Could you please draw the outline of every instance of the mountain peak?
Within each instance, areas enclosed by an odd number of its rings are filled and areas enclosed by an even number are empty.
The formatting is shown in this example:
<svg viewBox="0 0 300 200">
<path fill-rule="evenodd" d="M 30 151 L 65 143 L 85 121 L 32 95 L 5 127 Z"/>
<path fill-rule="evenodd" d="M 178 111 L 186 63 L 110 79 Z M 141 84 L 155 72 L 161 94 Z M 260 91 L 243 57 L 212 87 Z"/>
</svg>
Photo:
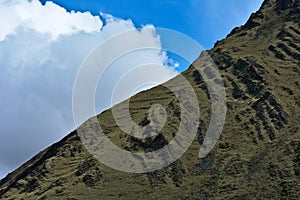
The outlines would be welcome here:
<svg viewBox="0 0 300 200">
<path fill-rule="evenodd" d="M 250 17 L 244 25 L 240 27 L 237 27 L 231 31 L 231 33 L 227 36 L 230 36 L 238 32 L 245 30 L 253 29 L 254 28 L 264 24 L 270 25 L 275 22 L 273 21 L 279 20 L 290 21 L 294 21 L 295 23 L 299 23 L 300 17 L 300 1 L 298 0 L 265 0 L 259 10 L 254 13 L 252 13 Z"/>
<path fill-rule="evenodd" d="M 204 52 L 182 75 L 189 81 L 197 96 L 201 113 L 197 135 L 189 150 L 183 154 L 181 158 L 163 169 L 143 174 L 132 174 L 116 171 L 100 163 L 88 152 L 75 131 L 62 140 L 43 151 L 6 177 L 0 181 L 0 198 L 4 200 L 9 199 L 125 199 L 289 199 L 298 199 L 300 195 L 300 90 L 300 51 L 299 0 L 265 0 L 260 9 L 250 17 L 246 24 L 233 30 L 225 39 L 216 43 L 214 48 L 207 51 L 219 68 L 227 92 L 227 116 L 222 135 L 214 149 L 205 158 L 199 159 L 198 155 L 210 123 L 211 109 L 209 91 L 201 75 L 195 68 L 205 65 L 206 58 Z M 126 134 L 116 125 L 111 110 L 107 110 L 92 120 L 98 120 L 112 142 L 124 149 L 135 152 L 147 152 L 155 150 L 167 144 L 175 136 L 181 120 L 181 110 L 175 95 L 163 86 L 159 86 L 136 95 L 130 99 L 130 113 L 136 124 L 152 124 L 148 117 L 148 111 L 153 104 L 159 104 L 164 107 L 168 116 L 165 124 L 158 135 L 142 140 Z M 175 77 L 168 84 L 176 82 Z"/>
</svg>

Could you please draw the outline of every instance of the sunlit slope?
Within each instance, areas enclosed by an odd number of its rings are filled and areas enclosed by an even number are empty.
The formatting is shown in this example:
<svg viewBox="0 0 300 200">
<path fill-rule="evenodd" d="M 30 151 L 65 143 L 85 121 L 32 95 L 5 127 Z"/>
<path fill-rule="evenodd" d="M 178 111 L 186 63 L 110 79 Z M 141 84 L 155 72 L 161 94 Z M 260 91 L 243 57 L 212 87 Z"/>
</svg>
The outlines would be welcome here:
<svg viewBox="0 0 300 200">
<path fill-rule="evenodd" d="M 188 151 L 178 160 L 166 168 L 151 173 L 135 174 L 119 172 L 101 164 L 85 149 L 75 130 L 60 142 L 51 146 L 0 181 L 0 199 L 167 199 L 297 199 L 300 195 L 300 99 L 300 2 L 296 0 L 266 0 L 259 11 L 252 15 L 244 26 L 234 29 L 225 40 L 217 42 L 214 48 L 208 52 L 219 67 L 226 88 L 227 98 L 227 112 L 226 123 L 221 137 L 212 152 L 202 160 L 197 157 L 209 123 L 211 110 L 209 96 L 205 83 L 195 67 L 206 64 L 202 56 L 183 74 L 193 87 L 197 95 L 200 111 L 198 134 Z M 174 137 L 181 120 L 179 103 L 173 93 L 162 85 L 138 94 L 130 99 L 130 108 L 132 119 L 143 127 L 151 122 L 148 115 L 149 108 L 154 104 L 162 104 L 168 115 L 165 125 L 158 135 L 147 140 L 140 140 L 123 133 L 114 122 L 110 109 L 96 117 L 112 142 L 124 149 L 136 152 L 149 152 L 163 147 Z M 169 82 L 176 81 L 176 77 Z"/>
</svg>

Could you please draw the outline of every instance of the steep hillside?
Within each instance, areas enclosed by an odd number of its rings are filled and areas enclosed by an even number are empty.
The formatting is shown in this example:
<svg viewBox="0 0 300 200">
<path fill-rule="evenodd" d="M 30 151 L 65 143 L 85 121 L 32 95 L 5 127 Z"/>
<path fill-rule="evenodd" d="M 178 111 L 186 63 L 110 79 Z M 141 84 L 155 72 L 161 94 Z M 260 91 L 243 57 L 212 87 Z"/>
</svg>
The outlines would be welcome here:
<svg viewBox="0 0 300 200">
<path fill-rule="evenodd" d="M 75 131 L 40 153 L 0 181 L 0 199 L 115 199 L 119 198 L 124 199 L 298 199 L 300 195 L 300 40 L 300 0 L 266 0 L 259 11 L 253 14 L 244 26 L 236 28 L 223 40 L 216 43 L 214 48 L 208 52 L 220 69 L 226 89 L 227 97 L 227 116 L 222 135 L 212 152 L 199 161 L 198 154 L 210 120 L 210 102 L 205 83 L 195 67 L 205 64 L 205 54 L 199 57 L 183 74 L 195 89 L 200 105 L 201 116 L 199 122 L 198 135 L 187 152 L 178 160 L 169 166 L 157 171 L 141 174 L 122 173 L 105 166 L 96 160 L 86 149 Z M 113 143 L 127 150 L 145 152 L 156 150 L 167 144 L 174 137 L 180 121 L 180 111 L 176 97 L 165 87 L 159 86 L 138 94 L 130 99 L 130 109 L 132 118 L 142 126 L 149 123 L 147 116 L 150 106 L 155 103 L 163 105 L 168 115 L 167 122 L 158 136 L 145 140 L 141 140 L 125 134 L 118 128 L 113 119 L 111 109 L 90 120 L 98 120 Z"/>
</svg>

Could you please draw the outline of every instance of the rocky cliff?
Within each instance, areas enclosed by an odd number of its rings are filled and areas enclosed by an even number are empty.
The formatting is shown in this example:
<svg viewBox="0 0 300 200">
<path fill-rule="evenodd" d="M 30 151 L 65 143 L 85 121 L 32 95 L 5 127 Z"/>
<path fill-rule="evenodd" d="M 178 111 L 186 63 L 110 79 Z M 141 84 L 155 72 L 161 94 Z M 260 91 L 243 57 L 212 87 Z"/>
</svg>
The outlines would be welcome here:
<svg viewBox="0 0 300 200">
<path fill-rule="evenodd" d="M 199 159 L 198 154 L 209 123 L 210 115 L 210 100 L 205 83 L 195 67 L 203 63 L 205 58 L 201 55 L 183 74 L 195 89 L 200 105 L 201 114 L 199 121 L 198 134 L 188 151 L 178 160 L 169 166 L 154 172 L 139 174 L 133 174 L 116 171 L 100 163 L 86 150 L 76 132 L 72 132 L 62 140 L 46 149 L 0 181 L 0 199 L 11 199 L 123 199 L 298 199 L 300 195 L 300 39 L 300 0 L 265 0 L 259 11 L 251 15 L 245 25 L 236 28 L 223 40 L 216 42 L 215 47 L 208 52 L 218 66 L 226 88 L 227 98 L 227 116 L 222 135 L 214 149 L 205 158 Z M 110 109 L 96 117 L 113 143 L 127 150 L 146 152 L 158 149 L 167 144 L 174 137 L 180 121 L 180 110 L 175 95 L 164 87 L 158 86 L 150 90 L 138 94 L 130 99 L 130 107 L 131 115 L 135 122 L 141 126 L 149 124 L 148 110 L 153 103 L 163 105 L 168 115 L 166 124 L 157 136 L 143 140 L 124 134 L 115 123 Z"/>
</svg>

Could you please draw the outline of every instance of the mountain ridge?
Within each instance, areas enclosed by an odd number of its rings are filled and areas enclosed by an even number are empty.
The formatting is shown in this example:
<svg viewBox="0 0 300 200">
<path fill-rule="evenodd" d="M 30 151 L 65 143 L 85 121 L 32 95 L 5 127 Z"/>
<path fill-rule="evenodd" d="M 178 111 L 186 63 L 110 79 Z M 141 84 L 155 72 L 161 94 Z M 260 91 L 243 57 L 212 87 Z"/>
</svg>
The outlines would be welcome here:
<svg viewBox="0 0 300 200">
<path fill-rule="evenodd" d="M 249 20 L 243 26 L 233 29 L 226 38 L 216 43 L 213 49 L 207 51 L 219 68 L 226 88 L 228 113 L 225 126 L 222 135 L 213 151 L 204 158 L 199 160 L 198 153 L 207 129 L 210 117 L 210 101 L 205 82 L 194 66 L 204 65 L 206 57 L 200 56 L 191 66 L 188 70 L 182 73 L 195 89 L 200 105 L 201 115 L 199 121 L 198 135 L 188 151 L 179 159 L 166 168 L 153 172 L 142 174 L 129 174 L 115 171 L 98 162 L 84 147 L 75 131 L 61 140 L 40 153 L 0 181 L 0 199 L 114 199 L 118 198 L 129 199 L 143 198 L 152 199 L 170 199 L 174 198 L 187 199 L 280 199 L 284 198 L 297 199 L 300 195 L 300 163 L 296 150 L 300 144 L 300 127 L 298 123 L 300 116 L 300 37 L 299 17 L 300 2 L 296 0 L 266 0 L 258 11 L 250 16 Z M 110 139 L 116 144 L 127 150 L 147 152 L 164 146 L 173 136 L 180 120 L 178 104 L 175 97 L 165 88 L 160 85 L 152 89 L 138 94 L 130 99 L 131 115 L 138 125 L 147 119 L 147 112 L 153 102 L 164 106 L 168 114 L 168 119 L 159 139 L 153 138 L 148 141 L 142 141 L 130 136 L 123 135 L 115 124 L 110 110 L 104 112 L 97 117 L 100 123 L 109 134 Z"/>
</svg>

